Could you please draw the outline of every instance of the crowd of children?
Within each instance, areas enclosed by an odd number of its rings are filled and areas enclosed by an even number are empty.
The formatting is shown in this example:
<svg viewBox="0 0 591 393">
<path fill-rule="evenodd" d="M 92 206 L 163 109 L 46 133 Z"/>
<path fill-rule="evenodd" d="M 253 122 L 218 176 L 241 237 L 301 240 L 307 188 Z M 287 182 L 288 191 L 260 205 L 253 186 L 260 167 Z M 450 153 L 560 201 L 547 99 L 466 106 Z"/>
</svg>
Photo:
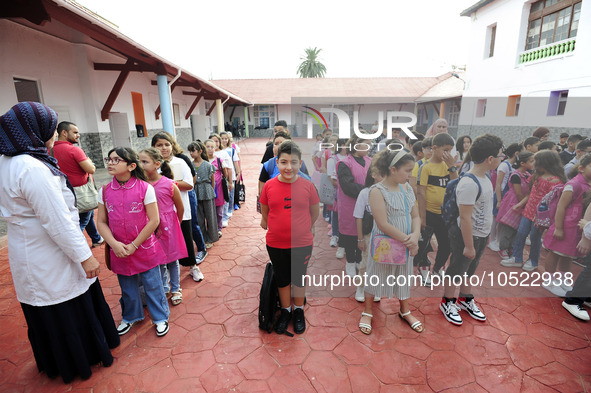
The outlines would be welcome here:
<svg viewBox="0 0 591 393">
<path fill-rule="evenodd" d="M 233 211 L 239 207 L 232 191 L 241 174 L 239 152 L 229 133 L 213 134 L 204 143 L 198 140 L 187 146 L 193 161 L 188 158 L 173 137 L 167 133 L 157 133 L 152 139 L 152 147 L 137 153 L 129 148 L 118 147 L 111 150 L 105 160 L 109 174 L 113 176 L 112 181 L 99 189 L 98 229 L 108 245 L 106 260 L 110 269 L 116 273 L 121 289 L 122 320 L 117 329 L 119 335 L 127 334 L 134 323 L 143 319 L 143 302 L 147 305 L 158 336 L 164 336 L 169 330 L 168 320 L 170 312 L 168 298 L 174 307 L 183 301 L 180 283 L 180 265 L 187 267 L 194 281 L 202 281 L 204 277 L 198 266 L 207 257 L 207 251 L 222 235 L 222 228 L 226 227 Z"/>
</svg>

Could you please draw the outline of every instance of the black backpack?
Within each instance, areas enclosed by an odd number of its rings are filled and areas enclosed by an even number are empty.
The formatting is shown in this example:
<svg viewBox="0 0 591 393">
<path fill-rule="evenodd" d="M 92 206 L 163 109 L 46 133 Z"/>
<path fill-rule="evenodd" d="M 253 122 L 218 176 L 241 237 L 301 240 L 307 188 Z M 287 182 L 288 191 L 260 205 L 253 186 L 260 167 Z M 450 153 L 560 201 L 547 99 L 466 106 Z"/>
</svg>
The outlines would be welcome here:
<svg viewBox="0 0 591 393">
<path fill-rule="evenodd" d="M 266 266 L 261 288 L 260 292 L 259 313 L 258 311 L 259 328 L 270 333 L 273 331 L 276 313 L 280 310 L 278 290 L 274 277 L 274 271 L 272 263 L 268 262 Z"/>
</svg>

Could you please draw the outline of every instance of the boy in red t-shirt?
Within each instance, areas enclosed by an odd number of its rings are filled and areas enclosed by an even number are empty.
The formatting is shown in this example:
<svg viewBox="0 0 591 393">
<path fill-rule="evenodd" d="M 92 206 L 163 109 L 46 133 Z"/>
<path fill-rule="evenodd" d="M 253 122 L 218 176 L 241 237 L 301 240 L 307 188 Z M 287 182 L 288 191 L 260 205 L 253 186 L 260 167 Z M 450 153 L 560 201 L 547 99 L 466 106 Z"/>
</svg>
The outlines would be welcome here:
<svg viewBox="0 0 591 393">
<path fill-rule="evenodd" d="M 262 218 L 261 227 L 268 230 L 266 237 L 266 243 L 269 256 L 273 264 L 275 278 L 278 288 L 281 307 L 281 314 L 275 326 L 276 333 L 285 333 L 292 315 L 291 306 L 291 284 L 294 285 L 293 295 L 294 301 L 294 333 L 301 334 L 305 331 L 304 303 L 305 295 L 304 276 L 307 270 L 308 262 L 312 253 L 313 239 L 312 227 L 319 215 L 319 199 L 315 186 L 309 181 L 297 175 L 302 162 L 300 149 L 296 143 L 290 140 L 286 140 L 279 146 L 277 156 L 277 165 L 280 175 L 266 182 L 262 190 L 260 198 Z"/>
</svg>

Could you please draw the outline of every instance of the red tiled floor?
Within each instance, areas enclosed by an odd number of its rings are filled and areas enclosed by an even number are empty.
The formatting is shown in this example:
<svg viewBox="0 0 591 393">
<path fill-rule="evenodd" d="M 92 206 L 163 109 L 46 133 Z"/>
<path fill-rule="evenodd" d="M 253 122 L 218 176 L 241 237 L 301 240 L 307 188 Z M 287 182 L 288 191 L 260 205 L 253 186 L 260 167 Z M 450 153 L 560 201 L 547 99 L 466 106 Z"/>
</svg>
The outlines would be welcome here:
<svg viewBox="0 0 591 393">
<path fill-rule="evenodd" d="M 355 289 L 344 286 L 332 291 L 323 287 L 310 289 L 306 309 L 307 331 L 293 337 L 259 331 L 257 318 L 260 283 L 268 257 L 264 243 L 265 232 L 259 226 L 260 217 L 255 211 L 255 192 L 263 139 L 241 142 L 248 201 L 234 215 L 220 242 L 214 246 L 201 266 L 206 279 L 198 284 L 189 277 L 187 268 L 181 268 L 184 303 L 171 309 L 171 330 L 164 338 L 158 338 L 147 314 L 145 321 L 134 326 L 114 352 L 115 362 L 110 368 L 94 366 L 92 378 L 64 385 L 59 377 L 52 380 L 38 373 L 27 337 L 26 324 L 15 296 L 10 274 L 6 247 L 0 250 L 0 391 L 63 392 L 67 391 L 90 392 L 136 391 L 173 392 L 313 392 L 322 391 L 351 392 L 430 392 L 434 391 L 499 392 L 591 391 L 591 324 L 575 320 L 561 306 L 561 301 L 540 288 L 502 290 L 499 286 L 478 288 L 478 301 L 487 316 L 487 322 L 477 322 L 462 312 L 464 323 L 460 328 L 447 323 L 439 311 L 440 289 L 413 288 L 410 304 L 414 315 L 424 323 L 426 331 L 419 335 L 397 316 L 399 301 L 387 299 L 373 305 L 373 332 L 368 337 L 359 331 L 358 325 L 363 306 L 352 298 Z M 334 257 L 335 249 L 328 246 L 326 223 L 319 219 L 316 229 L 314 257 L 310 264 L 309 274 L 341 274 L 345 262 Z M 104 268 L 100 276 L 101 284 L 116 321 L 120 321 L 119 288 L 116 277 Z M 478 269 L 488 272 L 511 272 L 519 269 L 500 269 L 497 255 L 487 250 Z M 103 248 L 92 250 L 103 261 Z"/>
</svg>

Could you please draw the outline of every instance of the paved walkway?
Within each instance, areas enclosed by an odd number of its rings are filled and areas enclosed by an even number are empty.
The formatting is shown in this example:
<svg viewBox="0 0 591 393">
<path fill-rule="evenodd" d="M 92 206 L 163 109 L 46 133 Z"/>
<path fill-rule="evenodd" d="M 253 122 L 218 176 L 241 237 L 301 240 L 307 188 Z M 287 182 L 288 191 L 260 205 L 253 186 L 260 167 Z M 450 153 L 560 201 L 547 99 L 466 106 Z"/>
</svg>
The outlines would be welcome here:
<svg viewBox="0 0 591 393">
<path fill-rule="evenodd" d="M 199 284 L 190 279 L 186 268 L 182 269 L 183 304 L 171 308 L 170 333 L 158 339 L 148 316 L 123 337 L 121 346 L 113 351 L 116 361 L 110 368 L 94 367 L 92 377 L 85 381 L 78 379 L 68 386 L 59 379 L 52 380 L 37 372 L 22 312 L 14 294 L 6 248 L 0 250 L 0 392 L 224 392 L 228 391 L 251 392 L 425 392 L 445 390 L 479 392 L 489 391 L 576 392 L 591 390 L 591 324 L 577 321 L 561 307 L 561 300 L 540 289 L 521 289 L 512 297 L 501 297 L 512 292 L 505 287 L 485 285 L 481 292 L 490 295 L 478 299 L 489 321 L 481 323 L 466 317 L 463 327 L 456 327 L 445 321 L 438 308 L 440 289 L 413 288 L 412 311 L 425 325 L 425 333 L 415 334 L 397 315 L 398 301 L 385 299 L 374 307 L 373 333 L 369 336 L 362 334 L 357 327 L 362 308 L 352 297 L 355 289 L 347 287 L 334 290 L 316 289 L 309 294 L 306 315 L 308 327 L 304 334 L 292 337 L 261 332 L 257 323 L 258 295 L 267 255 L 255 203 L 256 181 L 264 140 L 241 141 L 243 165 L 246 174 L 247 202 L 233 217 L 220 242 L 213 248 L 201 267 L 206 279 Z M 334 258 L 335 248 L 329 248 L 326 223 L 317 222 L 314 255 L 310 270 L 315 274 L 342 272 L 344 262 Z M 116 321 L 120 322 L 119 289 L 115 276 L 105 268 L 99 277 Z M 480 267 L 486 272 L 520 272 L 516 269 L 499 270 L 497 256 L 488 250 Z M 103 262 L 103 248 L 93 250 L 96 256 Z"/>
</svg>

